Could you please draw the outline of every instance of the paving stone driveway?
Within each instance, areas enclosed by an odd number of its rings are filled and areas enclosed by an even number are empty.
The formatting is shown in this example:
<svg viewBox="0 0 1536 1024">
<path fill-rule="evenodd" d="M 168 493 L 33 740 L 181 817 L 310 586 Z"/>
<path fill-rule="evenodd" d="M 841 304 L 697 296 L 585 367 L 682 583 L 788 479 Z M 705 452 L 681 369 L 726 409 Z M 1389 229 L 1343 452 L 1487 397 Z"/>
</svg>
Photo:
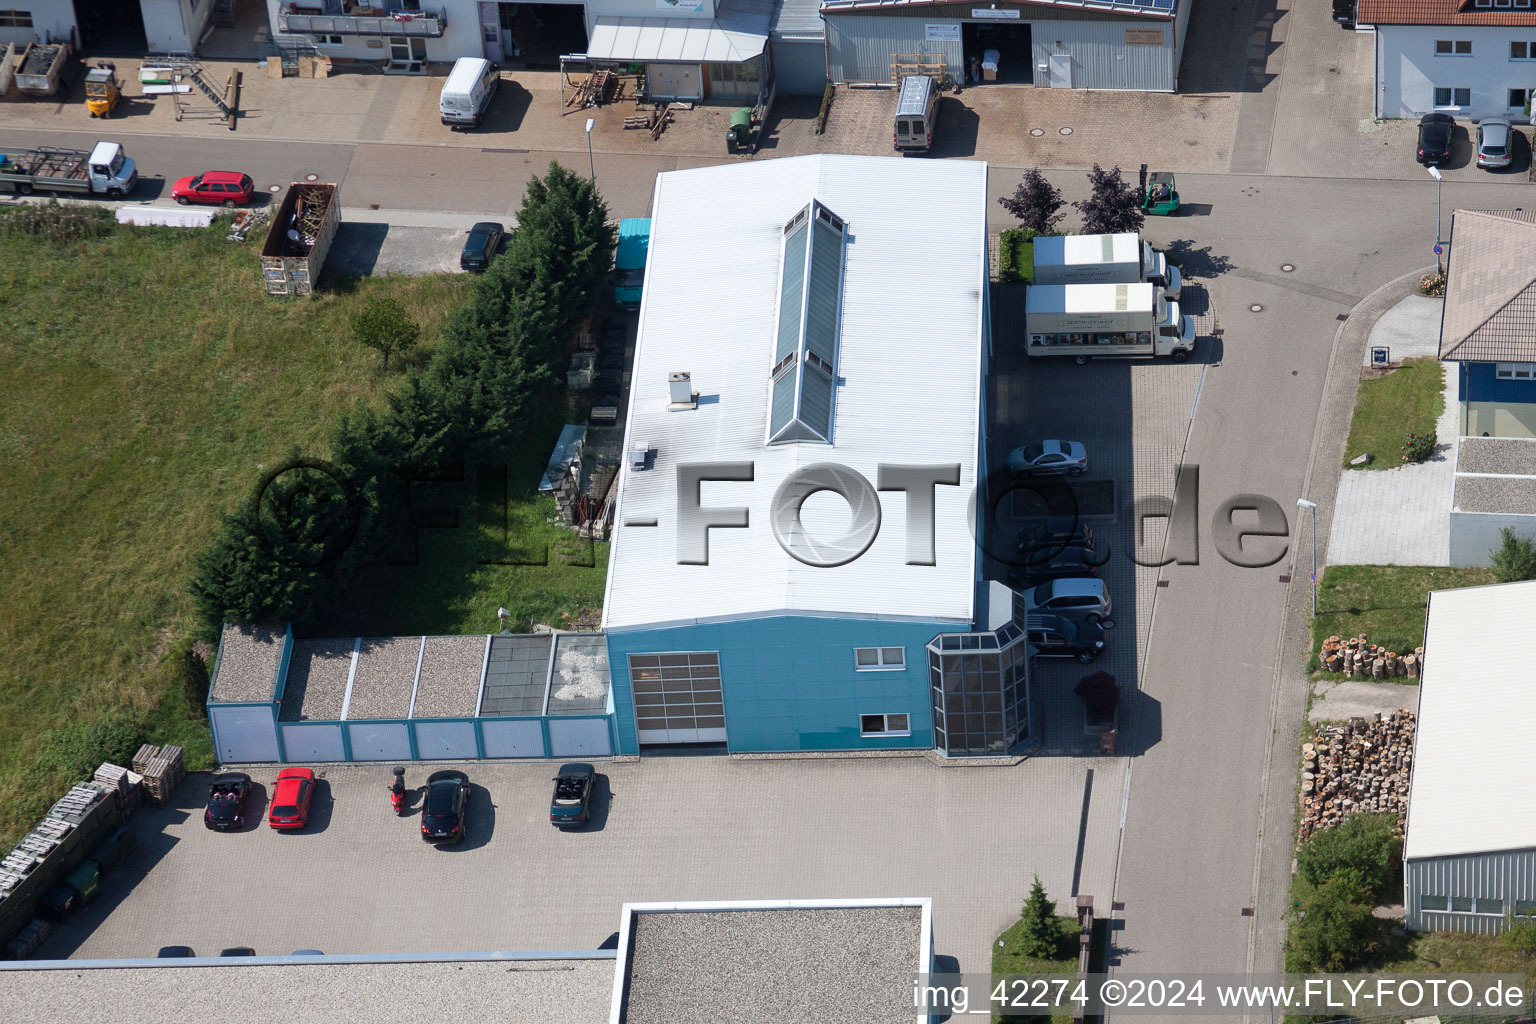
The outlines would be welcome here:
<svg viewBox="0 0 1536 1024">
<path fill-rule="evenodd" d="M 264 955 L 314 947 L 330 953 L 593 949 L 615 930 L 625 901 L 900 896 L 933 896 L 937 954 L 957 957 L 967 971 L 987 971 L 989 943 L 1012 922 L 1036 872 L 1062 907 L 1069 907 L 1072 884 L 1107 901 L 1114 866 L 1124 761 L 1039 759 L 1011 767 L 940 767 L 923 758 L 857 758 L 752 761 L 684 756 L 601 766 L 612 800 L 587 832 L 559 833 L 547 823 L 551 764 L 473 764 L 464 767 L 475 784 L 468 837 L 462 848 L 437 849 L 420 842 L 416 817 L 394 818 L 387 800 L 388 767 L 324 767 L 311 826 L 299 834 L 276 834 L 262 823 L 238 834 L 211 834 L 200 822 L 206 776 L 193 776 L 179 789 L 175 807 L 144 809 L 131 822 L 140 842 L 136 862 L 106 881 L 101 898 L 39 951 L 40 957 L 151 957 L 162 944 L 187 944 L 209 955 L 232 945 L 249 945 Z M 1082 867 L 1076 863 L 1086 777 L 1094 775 Z M 276 770 L 250 772 L 264 788 L 249 810 L 262 808 Z M 429 766 L 412 767 L 407 784 L 422 785 Z"/>
</svg>

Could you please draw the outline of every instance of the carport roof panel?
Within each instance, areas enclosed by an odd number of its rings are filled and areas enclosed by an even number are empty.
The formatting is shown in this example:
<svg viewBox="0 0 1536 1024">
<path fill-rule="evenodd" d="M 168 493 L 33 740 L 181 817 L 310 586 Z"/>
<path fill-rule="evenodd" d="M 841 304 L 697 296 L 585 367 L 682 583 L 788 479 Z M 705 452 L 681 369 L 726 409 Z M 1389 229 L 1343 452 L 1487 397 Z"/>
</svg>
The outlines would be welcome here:
<svg viewBox="0 0 1536 1024">
<path fill-rule="evenodd" d="M 716 19 L 613 17 L 596 17 L 586 52 L 588 57 L 595 60 L 697 63 L 743 63 L 761 55 L 767 43 L 771 8 L 728 9 L 723 4 Z"/>
<path fill-rule="evenodd" d="M 551 716 L 606 714 L 611 680 L 605 637 L 600 634 L 557 634 L 555 660 L 549 682 L 549 697 L 547 713 Z"/>
<path fill-rule="evenodd" d="M 1452 508 L 1454 512 L 1471 513 L 1521 515 L 1527 523 L 1536 508 L 1536 476 L 1483 476 L 1458 473 L 1455 478 L 1455 487 Z"/>
<path fill-rule="evenodd" d="M 771 38 L 790 40 L 824 40 L 825 27 L 820 15 L 820 0 L 779 0 L 774 9 L 771 26 Z"/>
<path fill-rule="evenodd" d="M 541 715 L 549 674 L 549 662 L 552 639 L 549 635 L 525 635 L 492 637 L 479 715 Z"/>
<path fill-rule="evenodd" d="M 1003 5 L 1008 9 L 1062 8 L 1117 13 L 1140 17 L 1172 19 L 1177 9 L 1177 0 L 1017 0 Z M 851 11 L 916 8 L 932 9 L 935 17 L 945 16 L 969 20 L 968 11 L 978 5 L 968 0 L 850 0 L 825 0 L 820 7 L 823 14 Z"/>
</svg>

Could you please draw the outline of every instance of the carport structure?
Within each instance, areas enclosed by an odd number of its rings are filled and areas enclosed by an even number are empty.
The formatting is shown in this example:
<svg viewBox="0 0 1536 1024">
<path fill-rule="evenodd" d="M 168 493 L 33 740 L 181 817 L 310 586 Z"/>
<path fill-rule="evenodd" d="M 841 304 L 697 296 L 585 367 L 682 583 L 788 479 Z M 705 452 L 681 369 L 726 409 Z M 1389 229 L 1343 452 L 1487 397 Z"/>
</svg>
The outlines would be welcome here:
<svg viewBox="0 0 1536 1024">
<path fill-rule="evenodd" d="M 217 758 L 223 763 L 395 761 L 606 756 L 616 749 L 605 640 L 596 633 L 553 633 L 296 640 L 289 625 L 227 624 L 223 630 L 207 706 Z"/>
</svg>

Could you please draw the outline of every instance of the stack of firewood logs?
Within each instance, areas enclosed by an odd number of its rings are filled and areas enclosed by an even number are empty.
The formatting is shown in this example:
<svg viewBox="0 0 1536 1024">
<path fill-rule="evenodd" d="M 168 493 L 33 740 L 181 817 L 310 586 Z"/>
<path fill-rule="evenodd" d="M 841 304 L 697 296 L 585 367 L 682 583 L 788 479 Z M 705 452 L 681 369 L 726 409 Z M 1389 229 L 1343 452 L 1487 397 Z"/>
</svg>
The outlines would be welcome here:
<svg viewBox="0 0 1536 1024">
<path fill-rule="evenodd" d="M 1380 679 L 1402 677 L 1419 678 L 1422 672 L 1424 649 L 1419 646 L 1409 653 L 1402 654 L 1368 642 L 1365 634 L 1347 638 L 1329 636 L 1319 651 L 1319 658 L 1325 671 L 1344 674 L 1348 676 Z"/>
<path fill-rule="evenodd" d="M 1311 742 L 1302 744 L 1302 808 L 1299 838 L 1304 841 L 1317 831 L 1336 825 L 1352 813 L 1397 815 L 1399 836 L 1402 832 L 1406 814 L 1416 720 L 1414 713 L 1400 708 L 1388 714 L 1352 719 L 1346 724 L 1320 726 Z"/>
</svg>

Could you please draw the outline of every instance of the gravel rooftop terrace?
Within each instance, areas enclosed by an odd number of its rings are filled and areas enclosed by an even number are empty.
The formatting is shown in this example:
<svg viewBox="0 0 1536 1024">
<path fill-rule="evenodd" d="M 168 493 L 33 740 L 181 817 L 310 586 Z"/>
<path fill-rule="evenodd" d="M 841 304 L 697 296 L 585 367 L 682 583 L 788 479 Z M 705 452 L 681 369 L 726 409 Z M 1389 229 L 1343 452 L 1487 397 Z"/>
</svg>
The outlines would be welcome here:
<svg viewBox="0 0 1536 1024">
<path fill-rule="evenodd" d="M 371 719 L 405 719 L 409 711 L 418 658 L 422 650 L 422 637 L 396 637 L 392 638 L 363 638 L 348 711 L 348 720 Z"/>
<path fill-rule="evenodd" d="M 271 700 L 286 633 L 285 627 L 257 624 L 226 624 L 221 637 L 216 677 L 210 691 L 210 699 L 215 702 L 265 702 Z"/>
<path fill-rule="evenodd" d="M 440 636 L 427 638 L 416 695 L 415 718 L 473 717 L 476 713 L 487 642 L 485 635 L 475 636 Z"/>
<path fill-rule="evenodd" d="M 280 721 L 336 721 L 341 717 L 355 640 L 348 638 L 295 641 L 286 681 Z"/>
</svg>

